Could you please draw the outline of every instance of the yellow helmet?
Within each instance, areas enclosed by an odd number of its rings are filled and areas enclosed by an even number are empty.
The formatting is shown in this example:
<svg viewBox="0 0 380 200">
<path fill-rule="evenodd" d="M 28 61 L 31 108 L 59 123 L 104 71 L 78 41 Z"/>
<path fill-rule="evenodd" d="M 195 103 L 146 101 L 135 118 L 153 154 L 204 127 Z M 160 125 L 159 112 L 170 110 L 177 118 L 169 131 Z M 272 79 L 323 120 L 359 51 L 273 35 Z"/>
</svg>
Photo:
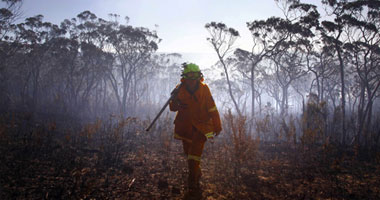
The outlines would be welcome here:
<svg viewBox="0 0 380 200">
<path fill-rule="evenodd" d="M 193 63 L 186 64 L 188 63 L 183 63 L 182 65 L 184 69 L 183 68 L 182 74 L 181 76 L 185 79 L 197 80 L 197 79 L 201 80 L 203 77 L 203 75 L 200 70 L 198 65 L 197 65 Z"/>
<path fill-rule="evenodd" d="M 188 63 L 190 64 L 185 63 L 183 64 L 184 70 L 183 69 L 182 74 L 185 74 L 191 72 L 201 72 L 199 66 L 193 63 Z"/>
</svg>

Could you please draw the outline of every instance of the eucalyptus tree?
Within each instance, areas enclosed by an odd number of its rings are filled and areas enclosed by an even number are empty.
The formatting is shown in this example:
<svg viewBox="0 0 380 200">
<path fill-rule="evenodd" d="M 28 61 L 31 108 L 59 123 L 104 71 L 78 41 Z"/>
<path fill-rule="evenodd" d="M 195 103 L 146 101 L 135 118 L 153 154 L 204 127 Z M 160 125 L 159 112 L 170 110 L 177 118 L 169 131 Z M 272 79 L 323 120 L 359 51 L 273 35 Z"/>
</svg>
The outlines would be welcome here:
<svg viewBox="0 0 380 200">
<path fill-rule="evenodd" d="M 314 5 L 308 4 L 303 4 L 295 0 L 281 0 L 276 3 L 283 3 L 281 8 L 284 13 L 284 18 L 273 17 L 263 21 L 256 21 L 249 24 L 253 35 L 256 40 L 260 41 L 261 46 L 261 52 L 255 56 L 252 52 L 250 56 L 256 59 L 252 59 L 252 63 L 256 64 L 266 57 L 274 64 L 273 77 L 277 84 L 281 89 L 281 97 L 274 93 L 273 95 L 280 105 L 280 111 L 281 115 L 285 115 L 288 105 L 288 90 L 294 80 L 299 78 L 307 73 L 305 60 L 305 52 L 304 47 L 310 45 L 310 40 L 316 35 L 312 32 L 318 27 L 319 14 Z M 267 69 L 266 73 L 270 73 Z"/>
<path fill-rule="evenodd" d="M 47 57 L 50 59 L 44 61 L 49 63 L 50 67 L 44 77 L 43 81 L 46 86 L 44 89 L 45 97 L 50 98 L 52 103 L 51 108 L 55 110 L 54 112 L 63 114 L 67 114 L 73 111 L 72 109 L 69 109 L 74 107 L 75 88 L 76 84 L 75 77 L 81 74 L 77 71 L 75 71 L 78 62 L 79 52 L 79 45 L 77 41 L 69 38 L 64 37 L 60 37 L 55 39 L 51 41 L 52 44 L 51 51 L 47 52 Z"/>
<path fill-rule="evenodd" d="M 275 79 L 279 86 L 281 91 L 280 102 L 280 112 L 281 116 L 285 116 L 287 114 L 289 105 L 289 90 L 293 82 L 301 77 L 306 75 L 307 73 L 304 66 L 305 66 L 304 54 L 297 48 L 294 48 L 290 51 L 286 51 L 284 50 L 274 56 L 272 60 L 274 64 L 274 69 Z M 289 46 L 284 46 L 284 48 L 289 49 Z"/>
<path fill-rule="evenodd" d="M 278 111 L 280 106 L 281 98 L 281 89 L 280 85 L 277 80 L 275 72 L 274 67 L 271 67 L 271 68 L 264 71 L 262 71 L 264 88 L 265 88 L 266 92 L 270 98 L 271 97 L 275 101 L 274 110 L 274 111 Z M 270 64 L 273 65 L 273 64 L 274 63 Z"/>
<path fill-rule="evenodd" d="M 326 83 L 323 88 L 326 98 L 325 98 L 329 104 L 332 104 L 332 108 L 334 109 L 338 109 L 340 110 L 339 106 L 341 101 L 340 97 L 341 91 L 340 77 L 339 70 L 339 64 L 334 62 L 329 65 L 329 68 L 333 70 L 331 72 L 326 78 Z"/>
<path fill-rule="evenodd" d="M 79 83 L 80 91 L 80 104 L 81 108 L 88 109 L 88 114 L 92 114 L 97 111 L 96 106 L 99 105 L 97 102 L 104 101 L 105 96 L 100 94 L 106 92 L 101 90 L 107 90 L 107 87 L 102 87 L 103 82 L 106 78 L 106 72 L 110 64 L 113 60 L 113 56 L 109 53 L 104 51 L 98 47 L 93 44 L 83 43 L 80 46 L 80 56 L 81 74 L 81 78 Z M 89 107 L 93 105 L 94 108 Z M 94 103 L 91 102 L 94 101 Z"/>
<path fill-rule="evenodd" d="M 375 96 L 371 95 L 378 90 L 378 76 L 376 70 L 379 67 L 373 67 L 377 65 L 379 40 L 378 30 L 379 24 L 379 15 L 380 1 L 362 1 L 324 0 L 323 2 L 326 6 L 334 21 L 323 21 L 322 24 L 324 29 L 322 29 L 323 40 L 326 46 L 335 48 L 339 62 L 340 69 L 341 89 L 342 121 L 342 143 L 345 144 L 347 139 L 346 128 L 346 97 L 351 94 L 346 93 L 346 75 L 349 71 L 352 65 L 356 74 L 356 79 L 359 86 L 359 93 L 360 98 L 358 106 L 358 131 L 355 138 L 359 144 L 359 140 L 362 136 L 367 144 L 367 131 L 362 130 L 367 129 L 371 122 L 371 108 Z"/>
<path fill-rule="evenodd" d="M 20 45 L 13 43 L 14 37 L 10 34 L 8 34 L 14 30 L 14 22 L 19 15 L 20 11 L 21 0 L 1 0 L 0 4 L 4 6 L 0 8 L 0 100 L 5 103 L 10 101 L 10 93 L 8 90 L 7 85 L 10 78 L 9 70 L 10 66 L 14 60 L 12 59 L 19 49 Z"/>
<path fill-rule="evenodd" d="M 251 96 L 251 120 L 253 120 L 255 115 L 255 108 L 256 88 L 255 90 L 256 84 L 255 85 L 256 78 L 257 68 L 260 62 L 261 62 L 266 58 L 270 57 L 280 43 L 284 41 L 289 35 L 278 28 L 283 25 L 283 20 L 280 18 L 273 17 L 266 20 L 257 20 L 252 22 L 248 22 L 247 26 L 251 33 L 253 44 L 251 51 L 247 51 L 242 49 L 237 49 L 234 53 L 238 60 L 242 63 L 239 70 L 243 75 L 250 80 Z"/>
<path fill-rule="evenodd" d="M 17 24 L 14 34 L 15 40 L 21 45 L 24 56 L 20 57 L 22 64 L 18 66 L 22 84 L 21 97 L 25 103 L 29 103 L 32 110 L 39 104 L 39 98 L 43 91 L 40 87 L 42 78 L 49 68 L 50 67 L 46 61 L 48 52 L 51 51 L 52 44 L 50 41 L 62 34 L 57 26 L 48 22 L 43 22 L 43 15 L 38 15 L 36 16 L 27 18 L 24 23 Z"/>
<path fill-rule="evenodd" d="M 265 94 L 264 77 L 265 76 L 261 75 L 260 76 L 256 78 L 257 87 L 255 87 L 255 95 L 256 101 L 258 104 L 259 111 L 259 115 L 262 116 L 263 112 L 263 95 Z"/>
<path fill-rule="evenodd" d="M 85 11 L 78 14 L 76 18 L 66 19 L 60 24 L 60 28 L 65 32 L 65 37 L 57 40 L 56 45 L 53 51 L 55 55 L 56 69 L 51 72 L 55 74 L 56 79 L 60 81 L 61 86 L 58 86 L 59 100 L 73 113 L 80 113 L 81 115 L 96 116 L 101 113 L 105 113 L 106 109 L 109 109 L 112 101 L 110 97 L 109 86 L 107 72 L 114 65 L 114 57 L 110 51 L 105 47 L 105 41 L 109 34 L 115 27 L 112 22 L 109 22 L 98 17 L 89 11 Z"/>
<path fill-rule="evenodd" d="M 137 88 L 140 77 L 138 77 L 138 73 L 148 62 L 152 55 L 158 48 L 158 44 L 160 40 L 154 31 L 150 31 L 149 29 L 140 27 L 133 27 L 129 25 L 122 25 L 118 24 L 108 35 L 107 42 L 111 49 L 114 53 L 116 58 L 115 62 L 111 69 L 108 70 L 107 74 L 119 106 L 119 109 L 122 115 L 127 115 L 127 108 L 132 109 L 136 108 L 136 104 L 138 100 Z"/>
<path fill-rule="evenodd" d="M 168 96 L 175 86 L 180 83 L 180 76 L 182 68 L 181 65 L 182 55 L 177 53 L 171 53 L 167 54 L 161 54 L 153 55 L 152 60 L 152 65 L 148 73 L 149 77 L 146 77 L 144 80 L 151 90 L 146 96 L 154 95 L 153 99 L 157 104 L 161 105 L 167 100 Z"/>
<path fill-rule="evenodd" d="M 249 62 L 245 65 L 247 69 L 243 69 L 245 74 L 249 74 L 247 78 L 249 77 L 252 97 L 251 101 L 251 116 L 253 120 L 255 113 L 255 108 L 256 88 L 255 80 L 256 78 L 257 68 L 259 64 L 269 58 L 273 55 L 277 53 L 278 46 L 282 44 L 286 39 L 288 39 L 291 33 L 287 28 L 290 24 L 285 19 L 277 17 L 272 17 L 265 20 L 256 20 L 251 22 L 247 22 L 247 27 L 251 33 L 252 39 L 253 44 L 250 51 L 246 51 L 241 49 L 236 49 L 235 54 L 239 59 L 239 61 Z M 312 19 L 308 20 L 313 21 L 319 16 L 317 15 Z M 311 15 L 308 8 L 307 12 Z"/>
<path fill-rule="evenodd" d="M 67 37 L 56 43 L 56 47 L 54 51 L 59 55 L 56 60 L 58 68 L 53 71 L 60 71 L 62 74 L 56 74 L 62 82 L 63 88 L 61 86 L 64 98 L 65 104 L 71 112 L 83 113 L 83 109 L 89 109 L 90 102 L 89 101 L 89 96 L 97 84 L 103 79 L 98 76 L 102 74 L 99 69 L 100 68 L 99 63 L 102 57 L 99 53 L 98 49 L 91 38 L 97 37 L 95 36 L 91 37 L 91 33 L 96 32 L 97 23 L 94 21 L 97 19 L 95 15 L 88 11 L 85 11 L 77 15 L 77 17 L 70 20 L 64 20 L 60 26 L 65 32 Z M 89 33 L 87 26 L 92 27 L 93 31 Z"/>
<path fill-rule="evenodd" d="M 233 50 L 233 46 L 236 40 L 239 36 L 239 32 L 232 28 L 229 28 L 223 23 L 210 22 L 205 25 L 205 27 L 208 31 L 211 37 L 207 39 L 210 43 L 214 49 L 218 57 L 219 62 L 222 66 L 224 70 L 224 74 L 226 77 L 228 88 L 229 95 L 232 101 L 239 116 L 242 116 L 242 113 L 240 109 L 237 101 L 234 95 L 232 86 L 232 82 L 230 79 L 229 67 L 227 62 L 227 58 Z"/>
<path fill-rule="evenodd" d="M 2 39 L 6 39 L 6 40 L 10 37 L 12 37 L 7 34 L 12 31 L 14 24 L 15 21 L 21 16 L 21 12 L 22 0 L 1 0 L 2 4 L 4 4 L 4 8 L 0 8 L 0 41 L 4 40 Z"/>
<path fill-rule="evenodd" d="M 114 95 L 118 108 L 118 112 L 124 116 L 129 112 L 131 115 L 134 110 L 144 91 L 141 87 L 145 87 L 144 84 L 140 84 L 140 79 L 145 76 L 146 70 L 143 68 L 148 66 L 150 58 L 153 52 L 157 50 L 159 40 L 156 33 L 145 28 L 119 24 L 118 20 L 119 16 L 115 14 L 110 14 L 111 19 L 109 21 L 99 18 L 94 14 L 89 11 L 84 11 L 77 15 L 77 17 L 70 20 L 66 20 L 60 25 L 67 30 L 70 39 L 77 42 L 77 54 L 75 54 L 71 63 L 71 76 L 71 80 L 67 82 L 74 100 L 80 98 L 82 103 L 89 102 L 92 96 L 97 101 L 103 101 L 103 108 L 110 93 Z M 108 92 L 110 87 L 112 92 Z M 109 104 L 113 101 L 108 101 Z"/>
<path fill-rule="evenodd" d="M 379 66 L 380 60 L 380 35 L 379 31 L 380 23 L 380 1 L 352 1 L 343 3 L 344 14 L 340 17 L 346 26 L 345 33 L 347 40 L 343 47 L 349 56 L 347 65 L 351 67 L 355 75 L 355 79 L 358 93 L 359 101 L 357 109 L 358 115 L 358 120 L 356 139 L 360 145 L 360 138 L 363 138 L 366 147 L 370 138 L 369 132 L 372 120 L 373 110 L 372 112 L 373 103 L 376 97 L 376 93 L 379 89 L 380 85 L 380 70 Z"/>
<path fill-rule="evenodd" d="M 328 83 L 329 85 L 329 80 L 333 75 L 337 73 L 337 68 L 333 66 L 335 66 L 336 60 L 333 55 L 335 50 L 321 46 L 320 42 L 316 41 L 313 46 L 307 47 L 306 50 L 307 56 L 306 54 L 307 66 L 308 70 L 313 74 L 312 83 L 310 86 L 310 93 L 316 93 L 319 101 L 327 101 L 326 89 Z"/>
<path fill-rule="evenodd" d="M 8 103 L 12 102 L 14 92 L 8 87 L 12 78 L 13 74 L 11 72 L 14 64 L 18 62 L 17 55 L 21 48 L 21 46 L 16 42 L 13 35 L 15 27 L 15 21 L 21 16 L 21 12 L 22 0 L 1 0 L 0 3 L 1 7 L 0 8 L 0 101 L 4 103 L 1 107 L 7 108 Z"/>
<path fill-rule="evenodd" d="M 111 52 L 106 50 L 106 41 L 109 36 L 117 27 L 113 22 L 104 20 L 98 17 L 89 11 L 84 11 L 77 15 L 74 28 L 76 30 L 71 38 L 76 39 L 79 44 L 78 70 L 80 70 L 80 76 L 78 76 L 78 86 L 80 91 L 79 95 L 81 108 L 93 109 L 89 113 L 97 112 L 96 108 L 90 108 L 89 102 L 95 101 L 94 106 L 92 107 L 96 107 L 101 103 L 104 110 L 105 103 L 109 98 L 108 85 L 107 80 L 108 81 L 107 71 L 114 66 L 115 56 L 113 56 Z"/>
<path fill-rule="evenodd" d="M 342 114 L 341 127 L 342 136 L 341 141 L 344 144 L 346 144 L 346 110 L 345 72 L 346 64 L 344 54 L 343 45 L 347 39 L 344 35 L 344 29 L 346 24 L 343 17 L 345 13 L 344 6 L 346 0 L 322 0 L 323 4 L 327 5 L 329 12 L 328 14 L 332 16 L 334 21 L 325 20 L 321 22 L 323 29 L 320 29 L 323 37 L 323 41 L 325 45 L 329 48 L 333 48 L 335 51 L 338 58 L 339 63 L 339 67 L 341 90 L 341 110 Z"/>
</svg>

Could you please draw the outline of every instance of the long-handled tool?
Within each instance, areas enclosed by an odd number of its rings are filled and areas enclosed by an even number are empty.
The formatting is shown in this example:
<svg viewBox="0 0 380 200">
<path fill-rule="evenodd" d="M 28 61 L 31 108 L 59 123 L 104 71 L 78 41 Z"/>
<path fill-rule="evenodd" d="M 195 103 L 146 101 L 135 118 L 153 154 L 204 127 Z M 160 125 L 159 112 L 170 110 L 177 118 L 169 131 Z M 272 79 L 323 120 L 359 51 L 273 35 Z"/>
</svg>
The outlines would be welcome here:
<svg viewBox="0 0 380 200">
<path fill-rule="evenodd" d="M 147 131 L 149 131 L 154 124 L 169 104 L 171 100 L 175 99 L 175 97 L 176 97 L 178 93 L 180 88 L 182 87 L 182 83 L 172 91 L 171 94 L 170 98 L 169 98 L 162 108 L 154 119 L 146 130 Z"/>
</svg>

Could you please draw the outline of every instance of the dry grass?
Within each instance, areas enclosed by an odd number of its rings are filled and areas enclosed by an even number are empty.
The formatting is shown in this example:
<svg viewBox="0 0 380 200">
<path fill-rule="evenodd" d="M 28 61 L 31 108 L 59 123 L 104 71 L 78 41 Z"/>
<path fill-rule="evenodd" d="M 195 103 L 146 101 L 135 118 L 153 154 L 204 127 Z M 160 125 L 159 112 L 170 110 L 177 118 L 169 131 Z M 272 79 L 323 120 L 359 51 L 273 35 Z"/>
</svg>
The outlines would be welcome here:
<svg viewBox="0 0 380 200">
<path fill-rule="evenodd" d="M 187 172 L 186 158 L 183 156 L 180 142 L 172 138 L 172 120 L 169 116 L 163 117 L 152 133 L 143 132 L 147 123 L 135 118 L 123 119 L 115 115 L 104 121 L 97 120 L 82 127 L 52 121 L 41 123 L 31 122 L 22 114 L 6 114 L 0 120 L 0 154 L 0 195 L 1 199 L 176 199 L 184 198 Z M 202 181 L 204 199 L 380 199 L 380 153 L 372 161 L 361 161 L 357 150 L 342 149 L 332 144 L 325 144 L 318 147 L 305 149 L 296 144 L 290 145 L 292 136 L 281 143 L 267 143 L 252 137 L 247 131 L 246 119 L 236 117 L 228 112 L 223 118 L 224 130 L 213 142 L 207 142 L 202 161 L 203 176 Z M 262 134 L 265 134 L 264 126 Z"/>
</svg>

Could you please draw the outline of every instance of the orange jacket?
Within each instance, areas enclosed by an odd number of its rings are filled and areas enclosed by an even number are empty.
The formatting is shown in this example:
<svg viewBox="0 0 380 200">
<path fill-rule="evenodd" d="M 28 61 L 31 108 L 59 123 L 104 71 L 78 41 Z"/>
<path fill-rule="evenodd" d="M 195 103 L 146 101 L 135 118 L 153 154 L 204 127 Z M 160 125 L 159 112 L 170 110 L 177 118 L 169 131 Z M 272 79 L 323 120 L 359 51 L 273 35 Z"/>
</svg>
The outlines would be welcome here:
<svg viewBox="0 0 380 200">
<path fill-rule="evenodd" d="M 202 133 L 207 137 L 214 132 L 218 133 L 222 130 L 221 125 L 219 114 L 214 101 L 212 97 L 211 93 L 207 85 L 200 80 L 198 89 L 192 94 L 187 90 L 185 84 L 181 87 L 175 100 L 169 103 L 169 107 L 171 111 L 178 111 L 176 117 L 174 121 L 175 127 L 175 133 L 174 138 L 183 140 L 191 141 L 191 136 L 193 127 Z M 183 109 L 178 106 L 179 103 L 188 106 Z"/>
</svg>

